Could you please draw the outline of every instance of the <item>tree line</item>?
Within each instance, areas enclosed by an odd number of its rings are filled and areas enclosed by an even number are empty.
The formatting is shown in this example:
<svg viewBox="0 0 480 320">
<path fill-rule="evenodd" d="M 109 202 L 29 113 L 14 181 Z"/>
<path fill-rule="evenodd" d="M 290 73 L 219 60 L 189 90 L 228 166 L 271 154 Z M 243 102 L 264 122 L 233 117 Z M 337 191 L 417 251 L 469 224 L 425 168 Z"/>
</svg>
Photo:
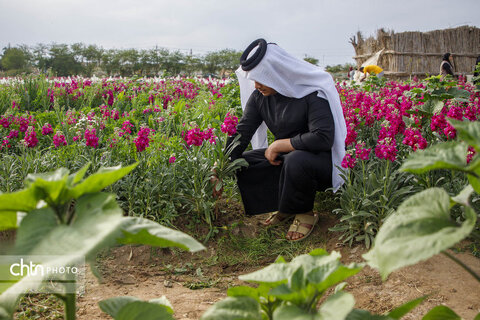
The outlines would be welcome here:
<svg viewBox="0 0 480 320">
<path fill-rule="evenodd" d="M 33 46 L 21 45 L 14 47 L 9 46 L 4 48 L 0 60 L 0 75 L 11 76 L 28 73 L 43 73 L 55 76 L 66 76 L 81 75 L 89 77 L 94 76 L 159 76 L 183 74 L 188 75 L 211 75 L 222 76 L 233 71 L 238 67 L 240 57 L 242 52 L 230 49 L 225 49 L 207 53 L 203 55 L 196 55 L 191 53 L 183 53 L 179 50 L 171 51 L 164 48 L 142 49 L 105 49 L 96 45 L 86 45 L 82 43 L 69 44 L 40 44 Z"/>
</svg>

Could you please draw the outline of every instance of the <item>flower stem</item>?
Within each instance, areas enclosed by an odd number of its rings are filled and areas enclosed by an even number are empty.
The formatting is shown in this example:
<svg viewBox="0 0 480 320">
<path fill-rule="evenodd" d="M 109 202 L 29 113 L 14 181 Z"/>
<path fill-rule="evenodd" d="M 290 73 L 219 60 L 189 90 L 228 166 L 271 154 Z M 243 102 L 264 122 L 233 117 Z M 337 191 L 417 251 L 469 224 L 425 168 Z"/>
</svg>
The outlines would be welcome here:
<svg viewBox="0 0 480 320">
<path fill-rule="evenodd" d="M 480 282 L 480 275 L 474 272 L 471 268 L 466 265 L 461 261 L 446 251 L 442 251 L 443 254 L 452 260 L 467 271 L 469 273 L 479 282 Z"/>
</svg>

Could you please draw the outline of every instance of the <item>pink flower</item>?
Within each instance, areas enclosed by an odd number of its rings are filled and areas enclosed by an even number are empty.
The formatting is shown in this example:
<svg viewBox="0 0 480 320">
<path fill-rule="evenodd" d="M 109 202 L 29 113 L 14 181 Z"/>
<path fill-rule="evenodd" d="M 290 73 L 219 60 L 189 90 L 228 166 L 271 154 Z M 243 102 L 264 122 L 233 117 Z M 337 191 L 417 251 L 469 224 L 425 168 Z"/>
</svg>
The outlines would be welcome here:
<svg viewBox="0 0 480 320">
<path fill-rule="evenodd" d="M 345 145 L 347 146 L 354 143 L 357 137 L 357 132 L 355 131 L 355 127 L 352 122 L 347 128 L 347 133 L 345 141 Z"/>
<path fill-rule="evenodd" d="M 344 168 L 354 168 L 356 164 L 356 160 L 355 157 L 352 156 L 352 154 L 347 153 L 344 157 L 342 161 L 341 166 Z"/>
<path fill-rule="evenodd" d="M 2 141 L 2 148 L 0 148 L 0 150 L 4 148 L 3 147 L 10 148 L 11 148 L 10 140 L 7 138 L 6 138 Z"/>
<path fill-rule="evenodd" d="M 184 135 L 184 140 L 186 141 L 187 145 L 191 146 L 189 145 L 201 146 L 203 142 L 203 132 L 198 128 L 194 128 L 190 130 Z"/>
<path fill-rule="evenodd" d="M 96 132 L 95 128 L 90 129 L 92 130 L 86 129 L 84 136 L 84 137 L 86 141 L 86 145 L 91 147 L 96 148 L 98 147 L 98 142 L 99 138 L 96 136 Z"/>
<path fill-rule="evenodd" d="M 425 138 L 421 135 L 420 130 L 410 128 L 405 130 L 405 137 L 402 143 L 411 147 L 412 147 L 413 151 L 415 151 L 418 149 L 425 149 L 427 146 L 427 142 Z"/>
<path fill-rule="evenodd" d="M 371 148 L 363 148 L 365 147 L 365 143 L 364 142 L 357 144 L 355 147 L 355 154 L 357 159 L 364 160 L 368 160 L 370 152 L 371 152 Z"/>
<path fill-rule="evenodd" d="M 231 136 L 236 133 L 237 129 L 236 127 L 238 123 L 238 119 L 236 116 L 232 115 L 229 114 L 231 113 L 227 113 L 223 123 L 221 126 L 221 131 L 228 134 L 228 136 Z"/>
<path fill-rule="evenodd" d="M 137 152 L 141 152 L 145 150 L 149 145 L 150 140 L 149 137 L 150 131 L 154 131 L 147 127 L 143 127 L 137 134 L 137 136 L 134 140 L 135 145 L 136 145 Z"/>
<path fill-rule="evenodd" d="M 36 133 L 33 126 L 29 126 L 26 131 L 24 139 L 24 143 L 26 147 L 32 148 L 36 146 L 38 144 L 38 140 L 36 136 Z"/>
<path fill-rule="evenodd" d="M 53 137 L 53 143 L 55 147 L 56 148 L 67 145 L 67 143 L 65 137 L 62 132 L 58 131 L 57 131 Z"/>
<path fill-rule="evenodd" d="M 7 137 L 8 139 L 17 138 L 19 134 L 19 131 L 17 130 L 11 130 L 8 136 Z"/>
<path fill-rule="evenodd" d="M 389 137 L 386 138 L 381 140 L 377 140 L 377 145 L 375 149 L 375 153 L 378 158 L 381 159 L 387 159 L 391 161 L 395 161 L 397 156 L 397 148 L 395 139 L 393 139 Z"/>
<path fill-rule="evenodd" d="M 475 149 L 471 146 L 468 147 L 467 156 L 467 164 L 470 163 L 473 158 L 476 154 L 476 153 Z"/>
<path fill-rule="evenodd" d="M 169 159 L 169 163 L 174 163 L 176 161 L 176 157 L 175 156 L 171 156 Z"/>
<path fill-rule="evenodd" d="M 43 136 L 53 133 L 53 129 L 51 125 L 48 123 L 46 123 L 42 128 L 42 135 L 45 135 Z"/>
</svg>

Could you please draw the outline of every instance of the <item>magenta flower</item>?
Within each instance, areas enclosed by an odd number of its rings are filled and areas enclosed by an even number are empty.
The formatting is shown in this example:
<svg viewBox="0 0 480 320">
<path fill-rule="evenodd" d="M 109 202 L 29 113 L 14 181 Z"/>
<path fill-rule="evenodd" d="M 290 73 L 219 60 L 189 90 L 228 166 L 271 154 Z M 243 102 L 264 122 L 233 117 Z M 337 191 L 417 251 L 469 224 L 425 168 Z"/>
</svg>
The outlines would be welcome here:
<svg viewBox="0 0 480 320">
<path fill-rule="evenodd" d="M 341 166 L 344 168 L 354 168 L 356 164 L 356 159 L 352 154 L 348 153 L 344 156 L 344 157 L 342 161 Z"/>
<path fill-rule="evenodd" d="M 6 137 L 9 139 L 17 138 L 19 134 L 19 131 L 17 130 L 11 130 L 8 136 Z"/>
<path fill-rule="evenodd" d="M 96 136 L 96 132 L 95 128 L 90 129 L 92 130 L 86 129 L 84 136 L 84 137 L 86 141 L 86 145 L 91 147 L 96 148 L 98 147 L 98 142 L 99 138 Z"/>
<path fill-rule="evenodd" d="M 198 128 L 194 128 L 190 130 L 183 136 L 186 143 L 190 146 L 190 145 L 201 146 L 203 142 L 203 138 L 204 136 L 202 131 Z"/>
<path fill-rule="evenodd" d="M 53 137 L 53 143 L 55 147 L 56 148 L 67 145 L 67 143 L 65 137 L 61 131 L 57 131 Z"/>
<path fill-rule="evenodd" d="M 43 136 L 53 133 L 53 129 L 51 125 L 48 123 L 46 123 L 42 128 L 42 135 L 45 135 Z"/>
<path fill-rule="evenodd" d="M 355 154 L 357 159 L 364 160 L 368 160 L 370 152 L 371 152 L 371 148 L 365 148 L 365 144 L 363 141 L 362 143 L 358 143 L 355 147 Z"/>
<path fill-rule="evenodd" d="M 38 140 L 36 136 L 36 133 L 33 126 L 29 126 L 26 131 L 24 139 L 24 145 L 27 147 L 31 148 L 35 147 L 38 143 Z"/>
<path fill-rule="evenodd" d="M 10 140 L 7 138 L 6 138 L 2 141 L 2 145 L 0 149 L 0 150 L 4 148 L 4 147 L 9 148 L 11 148 Z"/>
<path fill-rule="evenodd" d="M 467 156 L 467 164 L 470 163 L 473 158 L 476 154 L 476 153 L 475 149 L 471 146 L 468 147 Z"/>
<path fill-rule="evenodd" d="M 137 152 L 141 152 L 145 150 L 149 145 L 150 140 L 149 137 L 150 131 L 154 131 L 147 127 L 143 127 L 137 134 L 137 136 L 134 140 L 135 145 L 136 145 Z"/>
<path fill-rule="evenodd" d="M 169 159 L 169 163 L 174 163 L 176 161 L 176 157 L 175 156 L 171 156 Z"/>
<path fill-rule="evenodd" d="M 427 143 L 426 139 L 422 136 L 420 130 L 410 128 L 405 130 L 405 137 L 402 142 L 402 143 L 411 147 L 412 147 L 413 151 L 415 151 L 418 149 L 424 149 L 427 147 Z"/>
<path fill-rule="evenodd" d="M 29 127 L 30 121 L 26 118 L 20 117 L 19 119 L 18 117 L 19 129 L 22 132 L 26 132 Z"/>
<path fill-rule="evenodd" d="M 395 161 L 397 156 L 397 148 L 395 139 L 394 139 L 387 137 L 387 138 L 380 140 L 377 141 L 377 145 L 375 149 L 375 153 L 378 158 L 381 159 L 387 159 L 391 161 Z"/>
<path fill-rule="evenodd" d="M 238 123 L 238 119 L 236 116 L 232 115 L 229 113 L 227 113 L 223 123 L 221 126 L 221 131 L 228 134 L 228 136 L 231 136 L 236 133 L 237 129 L 236 127 Z"/>
</svg>

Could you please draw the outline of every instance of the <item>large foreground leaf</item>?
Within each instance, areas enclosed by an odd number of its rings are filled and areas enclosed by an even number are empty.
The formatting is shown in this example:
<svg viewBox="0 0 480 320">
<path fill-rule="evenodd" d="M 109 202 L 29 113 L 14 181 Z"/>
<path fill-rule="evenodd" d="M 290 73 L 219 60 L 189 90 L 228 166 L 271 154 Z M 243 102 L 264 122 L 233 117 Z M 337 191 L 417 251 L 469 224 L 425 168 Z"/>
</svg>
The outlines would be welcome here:
<svg viewBox="0 0 480 320">
<path fill-rule="evenodd" d="M 131 172 L 139 163 L 138 162 L 126 167 L 117 166 L 115 167 L 104 167 L 100 168 L 97 172 L 89 176 L 85 179 L 74 186 L 68 191 L 67 197 L 72 198 L 77 198 L 82 195 L 88 193 L 97 192 L 102 190 L 106 187 L 121 179 L 124 176 Z M 79 172 L 80 174 L 83 172 Z"/>
<path fill-rule="evenodd" d="M 464 141 L 468 144 L 472 146 L 479 152 L 480 150 L 480 122 L 476 121 L 471 122 L 469 121 L 461 121 L 453 119 L 449 119 L 449 122 L 454 126 L 457 131 L 458 138 Z"/>
<path fill-rule="evenodd" d="M 163 226 L 153 221 L 143 218 L 129 217 L 125 217 L 122 222 L 123 237 L 118 239 L 118 242 L 122 244 L 140 244 L 158 247 L 178 247 L 193 252 L 199 251 L 205 249 L 205 247 L 193 238 L 186 234 Z"/>
<path fill-rule="evenodd" d="M 403 163 L 400 169 L 401 170 L 419 174 L 427 172 L 431 170 L 440 169 L 451 169 L 465 171 L 467 151 L 467 145 L 465 144 L 454 141 L 442 143 L 430 147 L 424 150 L 420 150 L 411 154 Z"/>
<path fill-rule="evenodd" d="M 56 265 L 70 265 L 80 258 L 92 261 L 99 250 L 117 244 L 118 239 L 125 239 L 127 234 L 128 243 L 135 243 L 165 246 L 176 246 L 184 249 L 201 250 L 203 246 L 188 236 L 178 231 L 168 229 L 148 220 L 137 218 L 125 218 L 115 200 L 115 195 L 104 193 L 90 193 L 82 196 L 76 202 L 75 209 L 76 217 L 70 225 L 60 224 L 51 208 L 40 209 L 33 211 L 24 218 L 18 230 L 15 254 L 30 254 L 52 256 L 65 256 L 61 261 L 55 261 Z M 0 295 L 0 313 L 13 314 L 17 302 L 21 292 L 25 292 L 29 289 L 30 283 L 27 277 L 18 282 Z M 45 264 L 53 262 L 46 260 Z M 146 231 L 142 231 L 144 227 Z"/>
<path fill-rule="evenodd" d="M 470 234 L 476 224 L 476 213 L 469 207 L 465 207 L 465 214 L 466 220 L 460 225 L 450 219 L 450 196 L 442 189 L 432 187 L 409 198 L 400 205 L 397 211 L 388 218 L 378 232 L 374 247 L 363 256 L 371 267 L 378 268 L 384 280 L 393 270 L 425 260 L 438 253 L 449 248 Z"/>
<path fill-rule="evenodd" d="M 249 274 L 239 276 L 239 280 L 261 283 L 280 283 L 285 282 L 301 267 L 304 272 L 304 279 L 312 270 L 328 264 L 331 262 L 336 261 L 340 258 L 340 253 L 333 251 L 330 255 L 324 250 L 317 250 L 314 252 L 309 254 L 305 254 L 295 257 L 290 263 L 274 263 L 262 269 Z"/>
<path fill-rule="evenodd" d="M 108 314 L 116 320 L 130 320 L 134 319 L 151 320 L 163 319 L 168 320 L 173 320 L 173 310 L 171 305 L 165 297 L 158 299 L 153 299 L 149 301 L 143 301 L 135 297 L 123 296 L 119 297 L 116 297 L 101 301 L 99 303 L 101 310 Z"/>
<path fill-rule="evenodd" d="M 423 320 L 461 320 L 463 319 L 454 312 L 454 311 L 449 308 L 445 306 L 437 306 L 430 310 L 422 319 Z"/>
<path fill-rule="evenodd" d="M 200 319 L 203 320 L 262 320 L 262 316 L 259 303 L 254 299 L 250 297 L 242 296 L 235 297 L 229 297 L 216 303 L 205 312 Z"/>
<path fill-rule="evenodd" d="M 352 309 L 355 303 L 353 296 L 351 294 L 344 292 L 338 292 L 327 298 L 327 300 L 321 305 L 320 309 L 313 312 L 309 312 L 295 305 L 289 305 L 285 304 L 276 309 L 273 314 L 273 320 L 341 320 L 345 319 Z"/>
</svg>

